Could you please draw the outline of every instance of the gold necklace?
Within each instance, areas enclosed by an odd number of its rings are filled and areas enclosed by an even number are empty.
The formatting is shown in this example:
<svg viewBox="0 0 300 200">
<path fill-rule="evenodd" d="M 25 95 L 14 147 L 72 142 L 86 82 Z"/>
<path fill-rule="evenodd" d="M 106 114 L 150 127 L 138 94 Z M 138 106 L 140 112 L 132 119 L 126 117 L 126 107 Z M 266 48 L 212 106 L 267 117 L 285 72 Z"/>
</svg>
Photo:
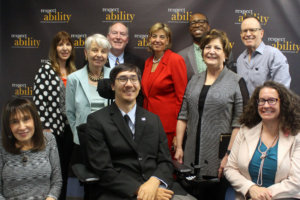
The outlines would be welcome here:
<svg viewBox="0 0 300 200">
<path fill-rule="evenodd" d="M 103 79 L 104 75 L 103 69 L 100 74 L 100 76 L 99 76 L 95 78 L 94 78 L 92 73 L 89 71 L 88 74 L 89 79 L 93 82 L 97 82 L 101 79 Z"/>
</svg>

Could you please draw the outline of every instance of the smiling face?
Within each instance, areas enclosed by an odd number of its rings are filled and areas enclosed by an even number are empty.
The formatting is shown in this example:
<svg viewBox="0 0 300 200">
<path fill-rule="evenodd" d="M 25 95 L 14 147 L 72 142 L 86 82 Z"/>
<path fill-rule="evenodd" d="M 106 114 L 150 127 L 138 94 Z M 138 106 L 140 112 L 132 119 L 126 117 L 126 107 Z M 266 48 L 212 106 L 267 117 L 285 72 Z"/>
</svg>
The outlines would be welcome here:
<svg viewBox="0 0 300 200">
<path fill-rule="evenodd" d="M 196 42 L 200 42 L 200 41 L 204 34 L 206 34 L 210 29 L 210 27 L 208 23 L 207 17 L 201 14 L 197 13 L 191 16 L 189 23 L 189 29 L 190 33 L 192 36 L 194 41 Z"/>
<path fill-rule="evenodd" d="M 263 35 L 264 35 L 264 31 L 261 28 L 260 24 L 257 19 L 252 18 L 248 18 L 244 20 L 241 25 L 241 39 L 245 46 L 252 51 L 253 51 L 259 46 L 262 41 Z"/>
<path fill-rule="evenodd" d="M 273 88 L 265 87 L 261 89 L 259 93 L 259 99 L 270 100 L 272 100 L 277 99 L 274 105 L 270 105 L 268 101 L 265 102 L 264 105 L 258 105 L 258 112 L 263 122 L 270 121 L 275 121 L 279 120 L 280 110 L 280 101 L 278 91 Z"/>
<path fill-rule="evenodd" d="M 141 88 L 137 73 L 133 71 L 123 71 L 119 73 L 118 74 L 114 83 L 112 86 L 112 90 L 115 91 L 115 99 L 117 103 L 119 103 L 132 104 L 136 102 L 136 98 L 138 95 Z M 127 82 L 123 80 L 127 78 Z M 128 80 L 131 79 L 133 80 Z"/>
<path fill-rule="evenodd" d="M 59 40 L 61 41 L 57 44 L 56 48 L 57 54 L 58 59 L 65 62 L 70 58 L 72 50 L 72 46 L 70 42 L 67 40 Z"/>
<path fill-rule="evenodd" d="M 10 117 L 10 128 L 13 135 L 17 141 L 16 144 L 22 146 L 30 146 L 32 141 L 32 138 L 34 134 L 35 130 L 34 121 L 29 111 L 24 113 L 20 111 L 17 111 L 16 114 Z"/>
<path fill-rule="evenodd" d="M 113 52 L 114 51 L 123 52 L 127 44 L 129 39 L 128 35 L 128 31 L 127 27 L 120 23 L 117 23 L 112 26 L 111 27 L 109 32 L 107 36 L 107 38 L 109 41 L 112 47 L 111 51 Z"/>
<path fill-rule="evenodd" d="M 207 68 L 222 69 L 223 69 L 223 64 L 225 60 L 226 57 L 225 54 L 220 38 L 215 38 L 217 39 L 213 39 L 206 45 L 205 46 L 203 52 L 203 59 L 207 66 Z"/>
<path fill-rule="evenodd" d="M 151 34 L 149 42 L 150 42 L 151 49 L 156 53 L 160 53 L 164 52 L 169 44 L 169 38 L 167 36 L 165 31 L 161 29 Z"/>
<path fill-rule="evenodd" d="M 94 41 L 92 41 L 90 46 L 88 50 L 85 50 L 85 55 L 88 61 L 89 65 L 89 67 L 98 68 L 102 68 L 105 64 L 107 60 L 108 54 L 108 49 L 105 49 L 101 47 Z"/>
</svg>

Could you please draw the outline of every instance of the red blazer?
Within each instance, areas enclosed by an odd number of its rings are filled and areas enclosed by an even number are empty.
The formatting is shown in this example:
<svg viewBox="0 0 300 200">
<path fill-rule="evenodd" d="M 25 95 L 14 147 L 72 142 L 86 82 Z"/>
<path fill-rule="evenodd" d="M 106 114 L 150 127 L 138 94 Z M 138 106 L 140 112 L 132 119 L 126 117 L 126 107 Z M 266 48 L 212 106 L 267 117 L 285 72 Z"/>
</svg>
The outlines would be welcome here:
<svg viewBox="0 0 300 200">
<path fill-rule="evenodd" d="M 177 117 L 181 107 L 182 101 L 187 83 L 187 74 L 185 62 L 183 58 L 178 54 L 175 53 L 170 50 L 166 50 L 162 59 L 156 68 L 155 72 L 151 72 L 153 61 L 153 56 L 152 56 L 146 60 L 143 74 L 142 79 L 142 88 L 144 95 L 144 102 L 143 107 L 149 111 L 157 114 L 162 122 L 165 132 L 175 132 L 176 130 Z"/>
</svg>

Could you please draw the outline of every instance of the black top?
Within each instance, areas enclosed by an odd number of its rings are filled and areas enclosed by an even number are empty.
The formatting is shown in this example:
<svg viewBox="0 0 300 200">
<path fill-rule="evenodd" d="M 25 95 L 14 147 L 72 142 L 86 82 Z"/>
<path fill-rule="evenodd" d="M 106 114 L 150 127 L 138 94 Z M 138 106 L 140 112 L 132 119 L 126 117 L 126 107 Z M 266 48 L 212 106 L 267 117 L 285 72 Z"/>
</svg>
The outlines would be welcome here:
<svg viewBox="0 0 300 200">
<path fill-rule="evenodd" d="M 198 130 L 196 136 L 196 144 L 195 159 L 195 163 L 193 164 L 198 165 L 199 163 L 199 154 L 200 144 L 201 126 L 201 122 L 202 114 L 205 102 L 206 97 L 210 87 L 210 85 L 204 85 L 200 93 L 198 105 L 199 118 L 198 125 Z"/>
</svg>

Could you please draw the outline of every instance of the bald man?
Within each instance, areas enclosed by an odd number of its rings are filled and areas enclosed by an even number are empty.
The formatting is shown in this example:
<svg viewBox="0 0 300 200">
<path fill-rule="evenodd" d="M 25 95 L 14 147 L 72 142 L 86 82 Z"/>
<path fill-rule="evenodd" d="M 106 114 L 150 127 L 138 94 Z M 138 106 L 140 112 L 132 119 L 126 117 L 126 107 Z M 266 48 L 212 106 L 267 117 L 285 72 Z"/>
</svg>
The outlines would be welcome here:
<svg viewBox="0 0 300 200">
<path fill-rule="evenodd" d="M 290 87 L 291 77 L 289 71 L 289 65 L 286 57 L 277 49 L 269 45 L 265 45 L 262 39 L 264 35 L 264 30 L 263 30 L 259 21 L 256 17 L 252 16 L 246 16 L 243 21 L 241 25 L 241 39 L 245 46 L 246 46 L 246 50 L 238 57 L 237 62 L 237 73 L 245 79 L 250 96 L 258 85 L 262 85 L 265 81 L 270 80 L 278 82 L 284 85 L 288 88 Z"/>
</svg>

